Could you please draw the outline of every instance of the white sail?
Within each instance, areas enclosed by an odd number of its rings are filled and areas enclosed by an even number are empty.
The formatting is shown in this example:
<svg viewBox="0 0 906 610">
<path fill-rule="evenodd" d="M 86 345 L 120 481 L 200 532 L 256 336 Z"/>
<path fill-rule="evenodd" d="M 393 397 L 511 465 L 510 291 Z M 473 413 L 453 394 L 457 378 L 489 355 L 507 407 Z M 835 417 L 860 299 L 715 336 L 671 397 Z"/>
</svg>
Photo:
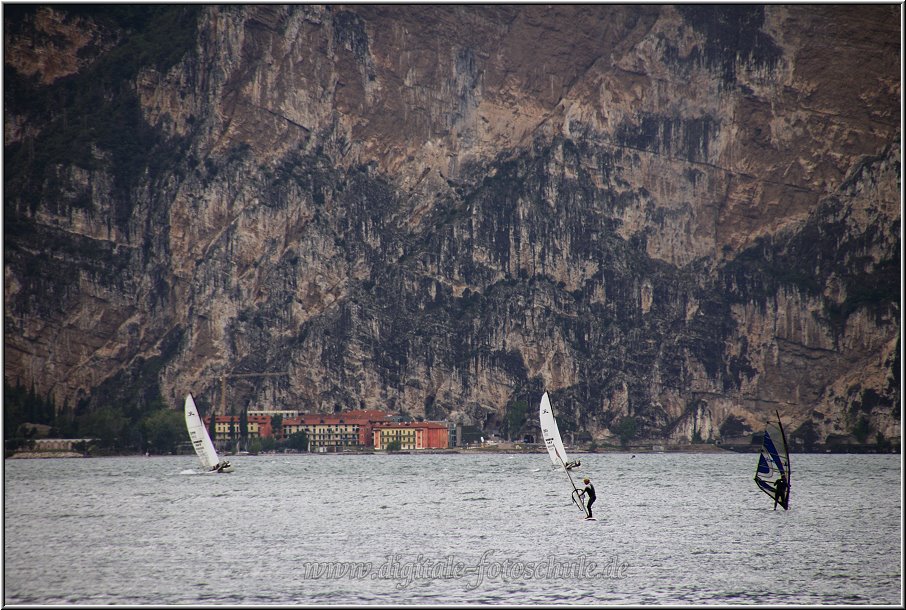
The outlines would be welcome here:
<svg viewBox="0 0 906 610">
<path fill-rule="evenodd" d="M 191 442 L 202 463 L 206 469 L 211 470 L 218 466 L 220 459 L 201 418 L 198 413 L 194 400 L 191 394 L 187 394 L 185 401 L 185 415 L 186 423 Z"/>
<path fill-rule="evenodd" d="M 568 463 L 568 459 L 563 444 L 555 418 L 553 414 L 547 391 L 542 396 L 540 408 L 540 424 L 543 438 L 553 464 L 560 467 L 564 467 Z"/>
<path fill-rule="evenodd" d="M 588 517 L 588 510 L 585 505 L 585 501 L 570 474 L 570 468 L 578 466 L 578 463 L 572 464 L 568 462 L 566 454 L 555 418 L 553 414 L 548 395 L 546 391 L 542 397 L 540 407 L 540 424 L 545 444 L 552 462 L 564 470 L 568 478 L 572 491 L 571 497 L 576 506 Z"/>
</svg>

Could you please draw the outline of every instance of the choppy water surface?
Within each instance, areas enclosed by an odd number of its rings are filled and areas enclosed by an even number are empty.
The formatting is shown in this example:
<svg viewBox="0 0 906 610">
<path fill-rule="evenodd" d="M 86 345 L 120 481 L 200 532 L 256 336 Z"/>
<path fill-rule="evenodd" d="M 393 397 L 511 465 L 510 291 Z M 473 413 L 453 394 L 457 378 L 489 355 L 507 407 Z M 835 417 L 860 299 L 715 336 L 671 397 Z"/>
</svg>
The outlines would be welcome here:
<svg viewBox="0 0 906 610">
<path fill-rule="evenodd" d="M 728 603 L 779 604 L 902 604 L 901 456 L 857 455 L 793 455 L 792 511 L 776 511 L 753 482 L 756 454 L 715 454 L 584 454 L 581 474 L 590 474 L 598 492 L 595 522 L 585 522 L 570 501 L 565 474 L 550 471 L 547 455 L 296 455 L 236 457 L 236 472 L 228 475 L 193 474 L 199 465 L 193 456 L 4 461 L 4 558 L 5 604 L 400 604 L 522 603 L 665 604 Z"/>
</svg>

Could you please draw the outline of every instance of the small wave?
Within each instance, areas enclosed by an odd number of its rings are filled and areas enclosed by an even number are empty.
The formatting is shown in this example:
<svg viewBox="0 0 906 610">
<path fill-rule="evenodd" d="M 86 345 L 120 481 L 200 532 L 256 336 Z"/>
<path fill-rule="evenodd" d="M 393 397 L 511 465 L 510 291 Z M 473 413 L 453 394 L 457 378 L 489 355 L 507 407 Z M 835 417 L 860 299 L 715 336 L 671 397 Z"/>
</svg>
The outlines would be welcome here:
<svg viewBox="0 0 906 610">
<path fill-rule="evenodd" d="M 181 475 L 192 475 L 197 474 L 197 471 L 190 469 L 186 470 L 184 470 L 179 473 Z"/>
</svg>

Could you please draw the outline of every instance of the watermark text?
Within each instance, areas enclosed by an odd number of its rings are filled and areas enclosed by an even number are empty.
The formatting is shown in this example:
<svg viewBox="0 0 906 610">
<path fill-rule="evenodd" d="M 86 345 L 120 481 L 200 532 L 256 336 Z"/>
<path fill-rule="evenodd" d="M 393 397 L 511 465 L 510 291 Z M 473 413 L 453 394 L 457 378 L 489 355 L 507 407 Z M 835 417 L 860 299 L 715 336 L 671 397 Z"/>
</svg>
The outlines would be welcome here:
<svg viewBox="0 0 906 610">
<path fill-rule="evenodd" d="M 391 554 L 382 562 L 355 561 L 351 562 L 335 561 L 316 562 L 312 561 L 303 562 L 301 566 L 302 579 L 325 580 L 349 579 L 354 580 L 384 580 L 393 581 L 397 589 L 404 589 L 419 581 L 460 579 L 466 581 L 466 590 L 474 590 L 486 582 L 519 582 L 548 579 L 581 579 L 600 580 L 625 578 L 629 565 L 616 557 L 607 559 L 591 558 L 583 554 L 566 559 L 550 557 L 535 561 L 508 558 L 496 559 L 493 550 L 486 550 L 479 559 L 464 560 L 452 555 L 438 559 L 419 555 L 413 559 L 406 560 L 401 554 Z"/>
</svg>

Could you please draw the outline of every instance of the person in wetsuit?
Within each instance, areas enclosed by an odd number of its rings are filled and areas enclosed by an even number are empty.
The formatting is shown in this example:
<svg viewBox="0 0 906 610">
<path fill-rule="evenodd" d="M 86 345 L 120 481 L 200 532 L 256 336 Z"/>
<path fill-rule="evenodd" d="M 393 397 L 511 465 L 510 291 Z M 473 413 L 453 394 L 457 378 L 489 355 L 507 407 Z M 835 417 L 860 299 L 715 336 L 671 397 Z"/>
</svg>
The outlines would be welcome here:
<svg viewBox="0 0 906 610">
<path fill-rule="evenodd" d="M 596 495 L 594 487 L 591 483 L 589 478 L 586 477 L 582 480 L 586 487 L 580 492 L 580 496 L 587 495 L 588 499 L 586 503 L 587 518 L 592 518 L 592 505 L 596 499 Z"/>
<path fill-rule="evenodd" d="M 775 483 L 774 487 L 775 495 L 775 499 L 774 510 L 776 510 L 778 503 L 786 510 L 788 510 L 788 500 L 789 486 L 784 476 L 782 474 Z"/>
</svg>

